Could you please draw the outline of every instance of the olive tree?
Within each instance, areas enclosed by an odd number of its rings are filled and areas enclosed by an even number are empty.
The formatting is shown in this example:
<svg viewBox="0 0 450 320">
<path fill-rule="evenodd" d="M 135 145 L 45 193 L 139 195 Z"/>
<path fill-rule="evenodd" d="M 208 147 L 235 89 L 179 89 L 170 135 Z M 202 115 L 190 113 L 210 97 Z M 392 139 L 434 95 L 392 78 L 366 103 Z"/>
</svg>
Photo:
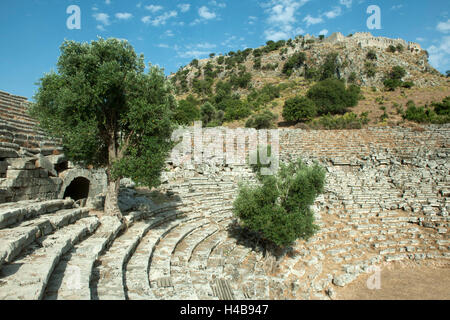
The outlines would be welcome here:
<svg viewBox="0 0 450 320">
<path fill-rule="evenodd" d="M 73 162 L 106 169 L 108 180 L 108 186 L 105 203 L 105 213 L 122 217 L 117 203 L 120 178 L 129 177 L 139 184 L 151 187 L 158 185 L 160 173 L 164 165 L 166 157 L 171 148 L 170 137 L 173 129 L 172 116 L 176 103 L 172 93 L 172 88 L 161 69 L 150 65 L 146 74 L 143 54 L 138 56 L 131 45 L 126 40 L 99 39 L 90 43 L 80 43 L 73 41 L 64 41 L 60 49 L 61 53 L 57 62 L 57 70 L 44 75 L 38 83 L 39 86 L 29 113 L 40 122 L 41 127 L 54 137 L 61 138 L 65 155 Z"/>
</svg>

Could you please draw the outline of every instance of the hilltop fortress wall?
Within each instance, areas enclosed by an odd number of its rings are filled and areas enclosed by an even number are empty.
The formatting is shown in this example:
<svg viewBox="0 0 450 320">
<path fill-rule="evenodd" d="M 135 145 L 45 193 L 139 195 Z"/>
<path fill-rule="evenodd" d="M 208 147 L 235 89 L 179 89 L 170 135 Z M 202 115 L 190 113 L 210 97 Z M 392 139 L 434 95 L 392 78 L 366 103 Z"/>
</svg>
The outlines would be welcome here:
<svg viewBox="0 0 450 320">
<path fill-rule="evenodd" d="M 371 33 L 367 32 L 360 32 L 356 33 L 349 37 L 345 37 L 342 33 L 336 32 L 331 35 L 323 41 L 330 43 L 340 43 L 347 44 L 356 45 L 362 48 L 371 47 L 375 47 L 381 49 L 387 49 L 391 45 L 396 46 L 400 44 L 406 49 L 414 53 L 418 53 L 422 50 L 421 46 L 417 43 L 413 42 L 407 42 L 402 39 L 391 39 L 383 37 L 374 37 Z"/>
</svg>

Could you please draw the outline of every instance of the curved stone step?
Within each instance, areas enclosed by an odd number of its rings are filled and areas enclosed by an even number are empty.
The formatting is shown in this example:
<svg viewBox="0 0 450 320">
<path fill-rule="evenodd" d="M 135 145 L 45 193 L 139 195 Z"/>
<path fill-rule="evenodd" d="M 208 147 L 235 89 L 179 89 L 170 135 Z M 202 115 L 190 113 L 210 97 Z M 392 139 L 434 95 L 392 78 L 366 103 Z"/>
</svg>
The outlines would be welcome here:
<svg viewBox="0 0 450 320">
<path fill-rule="evenodd" d="M 172 256 L 171 267 L 171 276 L 175 292 L 177 292 L 176 299 L 189 300 L 199 300 L 198 296 L 191 280 L 189 267 L 188 263 L 191 258 L 193 252 L 202 242 L 206 241 L 215 235 L 220 230 L 220 226 L 213 224 L 208 224 L 202 228 L 197 232 L 192 233 L 180 242 Z M 217 222 L 223 225 L 223 221 L 219 221 Z"/>
<path fill-rule="evenodd" d="M 128 260 L 131 256 L 145 234 L 153 227 L 169 220 L 174 219 L 182 213 L 175 211 L 169 211 L 149 218 L 144 221 L 140 221 L 136 222 L 131 226 L 120 236 L 116 238 L 109 250 L 102 255 L 98 260 L 99 265 L 94 267 L 93 284 L 91 287 L 91 295 L 92 299 L 125 300 L 124 278 L 125 268 Z"/>
<path fill-rule="evenodd" d="M 53 234 L 38 240 L 32 252 L 26 254 L 12 263 L 4 266 L 0 273 L 0 299 L 27 300 L 41 299 L 50 276 L 61 256 L 66 252 L 71 249 L 73 245 L 79 241 L 88 234 L 92 233 L 99 226 L 99 219 L 94 216 L 81 219 L 74 224 L 66 227 Z"/>
<path fill-rule="evenodd" d="M 10 228 L 0 230 L 0 268 L 3 262 L 10 263 L 24 248 L 32 243 L 40 237 L 48 235 L 65 226 L 85 217 L 89 214 L 89 210 L 86 208 L 62 209 L 54 213 L 44 215 L 32 220 L 26 221 Z"/>
<path fill-rule="evenodd" d="M 197 295 L 200 300 L 204 300 L 219 299 L 214 294 L 210 284 L 213 279 L 219 277 L 222 271 L 224 261 L 222 260 L 212 266 L 211 265 L 210 257 L 213 255 L 223 256 L 224 248 L 228 248 L 228 250 L 232 250 L 235 245 L 234 239 L 227 238 L 227 233 L 226 231 L 220 232 L 214 237 L 200 244 L 194 251 L 189 262 L 189 267 L 191 280 Z M 221 252 L 218 255 L 217 252 Z"/>
<path fill-rule="evenodd" d="M 90 283 L 94 264 L 96 260 L 105 249 L 115 238 L 122 228 L 122 224 L 116 217 L 108 216 L 100 217 L 100 226 L 95 233 L 85 240 L 78 244 L 62 257 L 61 260 L 55 269 L 48 283 L 44 298 L 47 300 L 91 300 L 91 294 Z"/>
<path fill-rule="evenodd" d="M 149 277 L 150 285 L 153 289 L 154 295 L 158 298 L 163 300 L 176 298 L 177 293 L 174 289 L 173 285 L 173 281 L 171 278 L 171 261 L 172 255 L 180 241 L 188 235 L 203 226 L 212 222 L 207 219 L 196 219 L 196 220 L 188 222 L 171 229 L 168 233 L 165 234 L 153 251 L 149 268 Z M 171 287 L 158 287 L 159 280 L 163 278 L 170 278 Z"/>
<path fill-rule="evenodd" d="M 54 200 L 42 201 L 41 202 L 34 200 L 18 201 L 20 202 L 3 204 L 0 208 L 0 229 L 40 215 L 57 211 L 65 208 L 69 208 L 73 206 L 74 201 L 70 199 L 58 199 Z"/>
<path fill-rule="evenodd" d="M 155 223 L 152 228 L 142 240 L 127 264 L 125 276 L 125 291 L 127 299 L 140 300 L 151 300 L 158 299 L 150 284 L 149 275 L 151 268 L 152 259 L 155 249 L 163 237 L 177 227 L 188 221 L 197 220 L 201 217 L 199 216 L 194 216 L 186 217 L 182 219 L 167 221 L 163 221 L 158 224 Z"/>
</svg>

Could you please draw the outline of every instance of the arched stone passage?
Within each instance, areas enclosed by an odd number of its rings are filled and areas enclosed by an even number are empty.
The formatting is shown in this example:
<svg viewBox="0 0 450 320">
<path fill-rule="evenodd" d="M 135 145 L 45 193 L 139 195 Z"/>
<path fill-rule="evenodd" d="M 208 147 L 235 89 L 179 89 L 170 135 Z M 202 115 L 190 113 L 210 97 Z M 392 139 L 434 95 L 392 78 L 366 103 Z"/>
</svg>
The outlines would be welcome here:
<svg viewBox="0 0 450 320">
<path fill-rule="evenodd" d="M 74 179 L 73 179 L 71 183 L 65 188 L 63 198 L 69 197 L 76 201 L 77 200 L 88 198 L 89 194 L 90 186 L 90 181 L 87 179 L 83 177 L 78 177 Z"/>
</svg>

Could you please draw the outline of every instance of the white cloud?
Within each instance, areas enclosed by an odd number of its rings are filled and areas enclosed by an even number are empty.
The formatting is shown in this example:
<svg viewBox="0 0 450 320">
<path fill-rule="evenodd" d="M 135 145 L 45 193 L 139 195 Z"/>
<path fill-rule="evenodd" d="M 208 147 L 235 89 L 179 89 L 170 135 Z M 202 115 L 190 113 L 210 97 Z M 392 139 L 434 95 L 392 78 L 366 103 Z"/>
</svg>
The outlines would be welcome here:
<svg viewBox="0 0 450 320">
<path fill-rule="evenodd" d="M 178 56 L 182 58 L 198 58 L 207 56 L 210 52 L 208 51 L 190 50 L 192 51 L 188 51 L 178 52 Z"/>
<path fill-rule="evenodd" d="M 97 13 L 99 14 L 94 14 L 93 16 L 96 20 L 100 22 L 104 25 L 108 25 L 110 24 L 109 19 L 109 15 L 105 13 Z"/>
<path fill-rule="evenodd" d="M 290 33 L 278 30 L 279 31 L 273 30 L 267 30 L 264 32 L 266 40 L 278 41 L 279 40 L 285 40 L 289 38 L 290 38 Z"/>
<path fill-rule="evenodd" d="M 178 16 L 176 11 L 169 11 L 171 12 L 166 12 L 163 14 L 152 19 L 151 18 L 150 16 L 143 17 L 141 20 L 143 23 L 147 24 L 151 24 L 154 26 L 156 26 L 165 25 L 168 19 Z"/>
<path fill-rule="evenodd" d="M 144 16 L 141 20 L 142 22 L 146 24 L 150 23 L 151 17 L 149 16 Z"/>
<path fill-rule="evenodd" d="M 224 8 L 226 7 L 226 3 L 218 3 L 217 1 L 213 0 L 209 2 L 210 5 L 219 7 L 220 8 Z"/>
<path fill-rule="evenodd" d="M 450 36 L 444 36 L 441 40 L 439 44 L 437 46 L 433 45 L 428 48 L 427 50 L 429 54 L 429 58 L 430 64 L 434 67 L 438 69 L 441 68 L 447 68 L 450 64 Z"/>
<path fill-rule="evenodd" d="M 419 37 L 418 38 L 417 36 L 416 41 L 421 41 L 421 42 L 425 41 L 425 38 Z"/>
<path fill-rule="evenodd" d="M 202 49 L 212 49 L 218 47 L 214 44 L 211 44 L 207 42 L 204 43 L 196 44 L 197 48 Z"/>
<path fill-rule="evenodd" d="M 446 22 L 442 22 L 438 23 L 437 27 L 436 28 L 439 32 L 446 33 L 448 33 L 450 30 L 450 20 L 449 18 Z"/>
<path fill-rule="evenodd" d="M 333 10 L 329 11 L 324 14 L 327 18 L 332 19 L 337 17 L 341 15 L 342 11 L 340 7 L 335 7 Z"/>
<path fill-rule="evenodd" d="M 122 20 L 127 20 L 132 18 L 134 16 L 130 13 L 116 13 L 115 16 L 117 19 Z"/>
<path fill-rule="evenodd" d="M 249 18 L 249 20 L 248 24 L 253 25 L 258 19 L 257 17 L 253 16 L 249 16 L 248 20 Z"/>
<path fill-rule="evenodd" d="M 162 48 L 170 48 L 169 45 L 165 44 L 158 44 L 157 47 Z"/>
<path fill-rule="evenodd" d="M 203 7 L 199 8 L 198 13 L 201 18 L 208 20 L 216 18 L 216 14 L 214 12 L 210 11 L 209 10 L 206 6 L 201 6 Z"/>
<path fill-rule="evenodd" d="M 267 9 L 264 11 L 268 14 L 267 23 L 269 24 L 269 28 L 264 32 L 266 39 L 276 41 L 283 39 L 287 39 L 293 37 L 295 32 L 293 25 L 297 22 L 296 15 L 298 13 L 298 9 L 310 0 L 302 0 L 298 1 L 290 0 L 272 0 L 272 1 L 263 5 Z"/>
<path fill-rule="evenodd" d="M 104 27 L 101 25 L 97 25 L 96 28 L 101 31 L 106 31 Z"/>
<path fill-rule="evenodd" d="M 399 5 L 395 5 L 391 7 L 391 10 L 397 10 L 402 8 L 404 6 L 401 4 Z"/>
<path fill-rule="evenodd" d="M 182 13 L 184 13 L 190 10 L 191 5 L 189 4 L 180 4 L 176 7 L 178 7 Z"/>
<path fill-rule="evenodd" d="M 352 5 L 352 0 L 340 0 L 340 4 L 346 6 L 348 8 L 350 8 Z"/>
<path fill-rule="evenodd" d="M 108 6 L 109 5 L 111 4 L 111 0 L 105 0 L 105 2 Z"/>
<path fill-rule="evenodd" d="M 149 6 L 145 6 L 145 9 L 151 11 L 149 12 L 155 13 L 163 9 L 163 7 L 158 5 L 147 5 Z"/>
<path fill-rule="evenodd" d="M 174 35 L 174 32 L 173 34 L 172 30 L 166 30 L 164 34 L 164 36 L 171 37 L 175 36 Z"/>
<path fill-rule="evenodd" d="M 326 29 L 324 29 L 320 31 L 319 34 L 319 35 L 323 35 L 326 36 L 327 35 L 329 31 Z"/>
<path fill-rule="evenodd" d="M 315 18 L 310 15 L 308 15 L 302 20 L 305 22 L 306 22 L 308 28 L 310 25 L 314 25 L 320 23 L 324 22 L 323 21 L 323 18 L 319 17 Z"/>
</svg>

